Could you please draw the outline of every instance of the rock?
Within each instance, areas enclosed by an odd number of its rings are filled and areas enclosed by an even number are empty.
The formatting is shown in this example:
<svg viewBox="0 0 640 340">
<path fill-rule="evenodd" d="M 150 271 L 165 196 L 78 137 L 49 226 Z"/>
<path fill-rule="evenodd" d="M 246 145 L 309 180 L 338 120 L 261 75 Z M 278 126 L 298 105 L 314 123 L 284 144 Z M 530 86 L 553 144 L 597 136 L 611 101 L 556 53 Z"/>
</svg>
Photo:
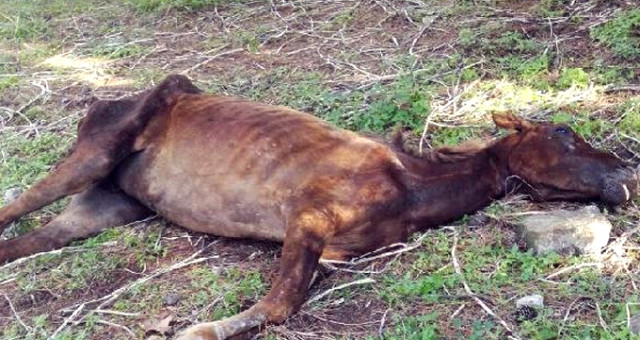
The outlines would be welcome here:
<svg viewBox="0 0 640 340">
<path fill-rule="evenodd" d="M 22 193 L 22 189 L 18 188 L 10 188 L 4 192 L 3 198 L 4 200 L 4 205 L 7 205 L 11 203 L 17 199 Z"/>
<path fill-rule="evenodd" d="M 152 335 L 145 339 L 148 340 L 165 340 L 165 337 L 164 337 L 157 335 Z"/>
<path fill-rule="evenodd" d="M 169 293 L 169 294 L 165 296 L 163 300 L 164 304 L 168 306 L 172 306 L 176 305 L 179 301 L 180 299 L 180 295 L 175 293 Z"/>
<path fill-rule="evenodd" d="M 607 245 L 611 231 L 612 225 L 596 206 L 588 206 L 575 211 L 559 210 L 525 217 L 521 224 L 520 235 L 526 245 L 526 249 L 532 249 L 534 253 L 540 255 L 551 252 L 556 252 L 560 254 L 597 254 Z"/>
<path fill-rule="evenodd" d="M 515 318 L 517 322 L 528 321 L 526 320 L 531 320 L 537 317 L 538 313 L 536 309 L 532 307 L 524 305 L 523 306 L 517 307 L 515 314 Z"/>
<path fill-rule="evenodd" d="M 15 201 L 22 193 L 22 189 L 15 187 L 16 188 L 11 188 L 5 191 L 3 197 L 4 202 L 4 206 L 5 206 Z M 16 225 L 15 223 L 10 223 L 0 234 L 0 240 L 4 240 L 16 237 L 17 236 Z"/>
<path fill-rule="evenodd" d="M 630 322 L 629 329 L 630 327 L 630 332 L 635 335 L 640 335 L 640 314 L 636 314 L 630 318 Z"/>
<path fill-rule="evenodd" d="M 534 295 L 525 296 L 521 298 L 516 301 L 516 307 L 520 307 L 525 306 L 536 308 L 540 308 L 544 307 L 544 303 L 543 302 L 544 300 L 542 295 L 536 294 L 532 294 Z"/>
<path fill-rule="evenodd" d="M 532 294 L 534 295 L 525 296 L 517 300 L 516 303 L 515 319 L 519 322 L 530 320 L 538 316 L 538 309 L 544 308 L 543 296 L 538 294 Z"/>
</svg>

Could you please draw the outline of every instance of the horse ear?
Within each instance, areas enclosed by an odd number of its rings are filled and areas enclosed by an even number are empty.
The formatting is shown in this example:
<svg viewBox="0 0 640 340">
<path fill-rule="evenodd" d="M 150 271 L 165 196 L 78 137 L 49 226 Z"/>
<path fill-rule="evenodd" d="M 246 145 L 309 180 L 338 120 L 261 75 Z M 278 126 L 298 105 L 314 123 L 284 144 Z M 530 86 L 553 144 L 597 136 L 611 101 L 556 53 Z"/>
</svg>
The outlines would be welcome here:
<svg viewBox="0 0 640 340">
<path fill-rule="evenodd" d="M 492 116 L 494 122 L 498 127 L 510 130 L 514 130 L 520 132 L 525 129 L 533 128 L 533 124 L 530 122 L 517 116 L 510 112 L 501 112 L 499 113 L 493 113 Z"/>
</svg>

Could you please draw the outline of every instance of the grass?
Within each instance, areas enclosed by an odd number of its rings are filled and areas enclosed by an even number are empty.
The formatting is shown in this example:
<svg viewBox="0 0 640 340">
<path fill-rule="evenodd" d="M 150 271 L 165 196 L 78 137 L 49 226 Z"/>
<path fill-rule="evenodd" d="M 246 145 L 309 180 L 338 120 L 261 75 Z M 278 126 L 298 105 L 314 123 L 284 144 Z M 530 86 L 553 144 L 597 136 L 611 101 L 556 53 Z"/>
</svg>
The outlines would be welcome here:
<svg viewBox="0 0 640 340">
<path fill-rule="evenodd" d="M 591 35 L 593 38 L 609 48 L 617 55 L 622 58 L 630 60 L 638 60 L 640 57 L 640 38 L 637 33 L 640 28 L 640 9 L 634 9 L 626 11 L 622 11 L 613 19 L 602 25 L 594 27 L 591 31 Z"/>
<path fill-rule="evenodd" d="M 224 4 L 229 2 L 234 3 L 247 2 L 247 0 L 174 0 L 124 0 L 128 5 L 132 6 L 141 12 L 150 12 L 162 10 L 173 9 L 188 11 L 195 11 Z"/>
<path fill-rule="evenodd" d="M 428 119 L 425 143 L 434 147 L 494 136 L 490 112 L 510 110 L 533 119 L 568 124 L 590 142 L 636 164 L 640 153 L 640 104 L 632 92 L 604 92 L 608 86 L 637 82 L 638 10 L 609 2 L 590 9 L 581 2 L 546 0 L 537 2 L 485 1 L 481 7 L 468 0 L 446 4 L 433 0 L 420 2 L 392 1 L 394 8 L 378 3 L 320 2 L 271 3 L 260 1 L 183 0 L 38 1 L 0 2 L 0 190 L 26 188 L 44 176 L 73 143 L 76 122 L 95 98 L 115 98 L 152 86 L 168 74 L 184 72 L 208 92 L 234 95 L 311 112 L 337 126 L 364 133 L 386 135 L 400 126 L 408 130 L 409 143 L 414 148 Z M 374 271 L 378 274 L 335 272 L 312 285 L 311 296 L 341 284 L 371 276 L 376 283 L 342 289 L 304 308 L 282 326 L 259 329 L 260 336 L 269 339 L 291 338 L 440 339 L 504 339 L 504 328 L 464 295 L 463 281 L 524 339 L 628 339 L 627 305 L 631 314 L 640 313 L 637 285 L 640 237 L 632 234 L 618 260 L 627 265 L 602 260 L 604 267 L 581 267 L 548 281 L 551 273 L 597 259 L 551 255 L 536 257 L 520 248 L 514 238 L 515 213 L 564 207 L 562 203 L 530 203 L 511 197 L 453 223 L 460 236 L 457 249 L 461 275 L 452 267 L 450 230 L 430 230 L 418 248 L 399 257 L 377 261 L 353 269 Z M 47 339 L 80 303 L 99 298 L 157 270 L 169 267 L 201 250 L 209 260 L 161 275 L 128 290 L 104 308 L 140 316 L 95 313 L 61 331 L 56 339 L 125 339 L 149 337 L 141 324 L 168 311 L 176 317 L 176 330 L 188 322 L 219 319 L 245 309 L 265 295 L 277 266 L 279 246 L 257 242 L 219 239 L 185 231 L 159 218 L 139 224 L 109 229 L 59 254 L 50 254 L 0 269 L 0 290 L 10 299 L 28 329 L 24 329 L 0 298 L 0 338 Z M 517 320 L 514 299 L 536 292 L 545 296 L 545 307 L 532 320 Z M 18 221 L 18 235 L 44 225 L 68 203 L 63 201 Z M 636 207 L 609 214 L 616 238 L 637 222 Z M 168 307 L 163 299 L 171 293 L 180 297 L 176 304 Z M 133 334 L 104 322 L 126 326 Z M 239 48 L 241 52 L 218 55 Z"/>
<path fill-rule="evenodd" d="M 13 155 L 10 159 L 5 159 L 5 161 L 0 169 L 0 190 L 6 190 L 14 186 L 18 186 L 25 187 L 39 179 L 43 178 L 60 157 L 66 153 L 71 144 L 71 138 L 52 133 L 43 133 L 41 135 L 29 138 L 22 135 L 10 135 L 0 140 L 0 147 L 5 153 Z"/>
</svg>

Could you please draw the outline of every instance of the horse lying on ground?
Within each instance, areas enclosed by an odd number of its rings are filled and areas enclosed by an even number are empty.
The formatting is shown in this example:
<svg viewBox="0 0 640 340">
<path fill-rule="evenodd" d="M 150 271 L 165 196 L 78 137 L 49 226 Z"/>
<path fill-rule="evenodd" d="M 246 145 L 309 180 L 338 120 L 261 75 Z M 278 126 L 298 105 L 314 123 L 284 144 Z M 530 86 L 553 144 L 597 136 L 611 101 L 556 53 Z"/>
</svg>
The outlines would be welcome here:
<svg viewBox="0 0 640 340">
<path fill-rule="evenodd" d="M 280 271 L 268 294 L 252 307 L 227 319 L 194 325 L 178 336 L 182 340 L 224 339 L 268 322 L 280 323 L 297 310 L 304 301 L 311 277 L 320 259 L 345 259 L 405 240 L 410 234 L 472 213 L 504 195 L 508 182 L 520 182 L 520 190 L 536 200 L 600 200 L 611 206 L 622 205 L 637 193 L 638 175 L 614 155 L 595 150 L 565 125 L 535 124 L 510 114 L 493 115 L 496 126 L 512 131 L 507 136 L 482 146 L 438 149 L 420 157 L 407 152 L 397 143 L 384 143 L 333 127 L 315 117 L 283 107 L 265 105 L 231 97 L 203 94 L 185 76 L 170 76 L 155 88 L 122 100 L 95 102 L 79 125 L 77 140 L 71 152 L 43 179 L 10 204 L 0 209 L 0 230 L 21 216 L 69 195 L 75 195 L 67 209 L 45 226 L 19 237 L 0 242 L 0 264 L 34 253 L 60 248 L 73 240 L 85 238 L 109 227 L 143 219 L 154 212 L 188 229 L 218 236 L 272 240 L 283 243 Z"/>
</svg>

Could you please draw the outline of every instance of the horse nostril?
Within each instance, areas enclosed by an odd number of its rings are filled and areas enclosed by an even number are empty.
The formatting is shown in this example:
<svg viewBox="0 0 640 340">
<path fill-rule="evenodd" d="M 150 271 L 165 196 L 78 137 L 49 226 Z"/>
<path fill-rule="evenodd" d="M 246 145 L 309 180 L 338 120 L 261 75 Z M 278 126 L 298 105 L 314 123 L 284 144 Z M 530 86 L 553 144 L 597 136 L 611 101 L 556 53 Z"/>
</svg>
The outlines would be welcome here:
<svg viewBox="0 0 640 340">
<path fill-rule="evenodd" d="M 604 175 L 603 179 L 601 195 L 601 199 L 606 202 L 615 206 L 620 205 L 632 199 L 639 193 L 640 185 L 639 178 L 637 170 L 631 167 L 622 167 Z"/>
</svg>

